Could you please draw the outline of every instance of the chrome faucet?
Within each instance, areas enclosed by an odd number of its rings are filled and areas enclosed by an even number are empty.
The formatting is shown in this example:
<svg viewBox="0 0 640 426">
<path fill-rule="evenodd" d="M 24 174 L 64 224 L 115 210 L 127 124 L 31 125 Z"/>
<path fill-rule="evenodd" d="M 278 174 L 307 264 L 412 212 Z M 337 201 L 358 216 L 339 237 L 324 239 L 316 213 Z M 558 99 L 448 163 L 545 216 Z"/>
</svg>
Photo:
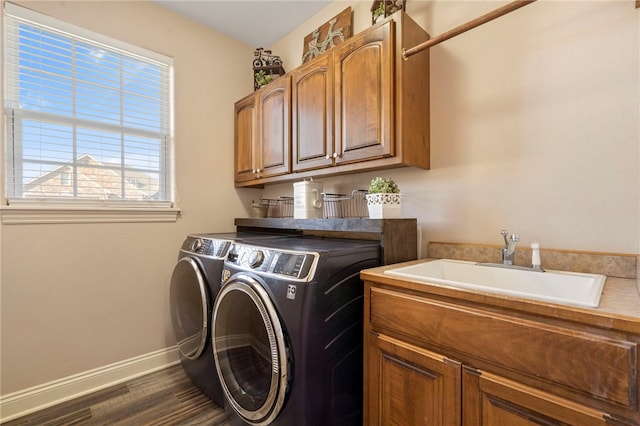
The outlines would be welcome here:
<svg viewBox="0 0 640 426">
<path fill-rule="evenodd" d="M 540 247 L 538 243 L 533 243 L 530 245 L 532 250 L 532 266 L 530 267 L 520 266 L 514 265 L 514 258 L 516 243 L 520 241 L 520 236 L 517 234 L 511 234 L 506 230 L 502 230 L 501 233 L 504 239 L 505 244 L 501 251 L 502 253 L 502 263 L 476 263 L 476 265 L 483 266 L 530 271 L 537 272 L 546 272 L 540 265 Z"/>
<path fill-rule="evenodd" d="M 514 259 L 514 255 L 517 242 L 521 240 L 518 234 L 511 234 L 506 230 L 502 230 L 501 233 L 504 239 L 505 245 L 502 249 L 502 263 L 505 265 L 513 265 Z"/>
</svg>

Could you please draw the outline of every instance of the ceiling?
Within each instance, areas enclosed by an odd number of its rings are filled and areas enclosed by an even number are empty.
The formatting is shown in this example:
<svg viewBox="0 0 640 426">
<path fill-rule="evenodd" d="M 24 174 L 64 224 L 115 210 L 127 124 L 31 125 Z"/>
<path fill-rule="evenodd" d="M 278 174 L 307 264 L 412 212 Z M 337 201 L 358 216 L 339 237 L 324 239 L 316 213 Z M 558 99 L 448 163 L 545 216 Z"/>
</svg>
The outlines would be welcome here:
<svg viewBox="0 0 640 426">
<path fill-rule="evenodd" d="M 151 0 L 156 4 L 171 10 L 254 47 L 268 47 L 286 35 L 331 2 L 332 0 L 216 0 Z"/>
</svg>

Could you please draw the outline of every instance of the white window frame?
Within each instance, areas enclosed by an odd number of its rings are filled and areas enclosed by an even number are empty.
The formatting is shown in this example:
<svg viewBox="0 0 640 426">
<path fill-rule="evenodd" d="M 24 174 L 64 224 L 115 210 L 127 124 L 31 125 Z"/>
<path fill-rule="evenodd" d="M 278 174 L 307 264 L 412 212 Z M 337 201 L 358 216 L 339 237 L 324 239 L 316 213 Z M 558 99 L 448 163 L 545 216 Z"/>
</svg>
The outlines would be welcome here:
<svg viewBox="0 0 640 426">
<path fill-rule="evenodd" d="M 7 14 L 28 20 L 77 37 L 83 38 L 93 43 L 99 43 L 106 46 L 168 65 L 170 70 L 169 83 L 169 138 L 166 149 L 166 154 L 169 158 L 163 171 L 169 176 L 166 190 L 169 200 L 152 202 L 138 201 L 96 201 L 77 199 L 69 200 L 52 198 L 48 199 L 31 199 L 9 198 L 5 173 L 0 177 L 2 190 L 2 202 L 0 206 L 0 215 L 3 224 L 64 223 L 134 222 L 175 222 L 181 212 L 175 201 L 175 175 L 173 143 L 174 139 L 173 82 L 173 59 L 161 54 L 137 47 L 132 45 L 30 10 L 10 3 L 5 3 L 5 10 L 2 16 L 3 21 Z M 10 155 L 6 132 L 5 111 L 5 101 L 7 86 L 7 70 L 5 64 L 2 68 L 3 78 L 2 132 L 3 148 L 0 160 L 5 166 L 5 155 Z M 3 29 L 3 56 L 6 51 L 6 29 Z"/>
</svg>

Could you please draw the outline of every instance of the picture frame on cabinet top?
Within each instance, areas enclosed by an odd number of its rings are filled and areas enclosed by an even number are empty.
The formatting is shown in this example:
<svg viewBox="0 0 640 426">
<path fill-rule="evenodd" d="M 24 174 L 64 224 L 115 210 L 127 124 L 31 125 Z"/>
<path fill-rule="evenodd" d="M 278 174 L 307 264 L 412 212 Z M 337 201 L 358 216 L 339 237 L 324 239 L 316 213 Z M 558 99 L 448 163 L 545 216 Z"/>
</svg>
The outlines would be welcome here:
<svg viewBox="0 0 640 426">
<path fill-rule="evenodd" d="M 351 6 L 347 8 L 308 35 L 304 38 L 302 64 L 318 56 L 346 40 L 352 36 L 352 11 Z"/>
</svg>

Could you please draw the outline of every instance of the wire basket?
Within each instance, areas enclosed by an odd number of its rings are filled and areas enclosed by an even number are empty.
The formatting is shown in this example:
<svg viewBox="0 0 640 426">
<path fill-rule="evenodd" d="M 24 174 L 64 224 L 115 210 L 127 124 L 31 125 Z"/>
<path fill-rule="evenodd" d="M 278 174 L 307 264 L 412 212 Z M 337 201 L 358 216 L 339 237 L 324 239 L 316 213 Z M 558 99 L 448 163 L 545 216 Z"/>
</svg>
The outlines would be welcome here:
<svg viewBox="0 0 640 426">
<path fill-rule="evenodd" d="M 264 218 L 268 217 L 269 205 L 267 201 L 269 200 L 260 199 L 259 202 L 252 201 L 251 208 L 252 206 L 252 217 L 255 218 Z"/>
<path fill-rule="evenodd" d="M 367 190 L 353 190 L 350 196 L 345 199 L 341 200 L 342 218 L 365 218 L 369 216 L 368 212 L 367 201 L 365 195 L 367 194 Z"/>
<path fill-rule="evenodd" d="M 345 194 L 334 194 L 322 193 L 323 201 L 323 218 L 342 218 L 341 201 L 345 199 Z"/>
<path fill-rule="evenodd" d="M 367 192 L 366 190 L 353 190 L 350 195 L 340 194 L 331 194 L 323 193 L 323 218 L 361 218 L 368 217 L 368 212 L 366 198 L 365 196 Z"/>
<path fill-rule="evenodd" d="M 278 200 L 276 199 L 261 199 L 262 204 L 267 206 L 267 213 L 266 217 L 271 218 L 275 218 L 279 217 L 279 207 Z"/>
<path fill-rule="evenodd" d="M 294 215 L 294 197 L 286 197 L 282 196 L 277 200 L 278 204 L 278 209 L 279 217 L 286 218 L 292 218 Z"/>
</svg>

